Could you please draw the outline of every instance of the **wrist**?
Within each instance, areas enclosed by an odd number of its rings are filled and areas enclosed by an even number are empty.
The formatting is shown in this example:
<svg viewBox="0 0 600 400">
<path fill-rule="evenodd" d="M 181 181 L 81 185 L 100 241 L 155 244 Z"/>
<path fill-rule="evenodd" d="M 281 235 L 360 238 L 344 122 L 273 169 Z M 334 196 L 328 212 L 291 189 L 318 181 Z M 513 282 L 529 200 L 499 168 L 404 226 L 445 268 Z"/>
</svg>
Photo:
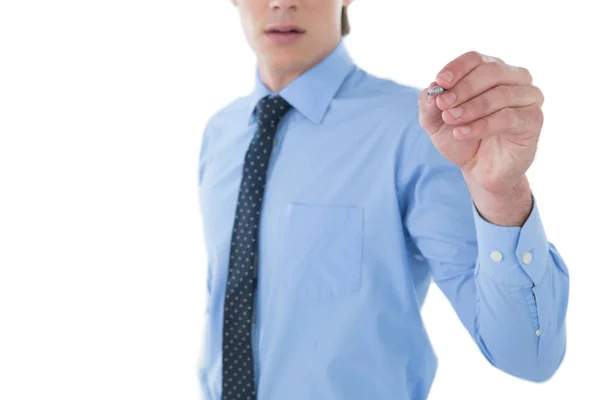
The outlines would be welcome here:
<svg viewBox="0 0 600 400">
<path fill-rule="evenodd" d="M 523 226 L 530 214 L 533 207 L 533 196 L 527 178 L 524 176 L 515 183 L 508 184 L 501 188 L 497 187 L 492 190 L 483 188 L 483 187 L 472 182 L 466 176 L 465 178 L 474 204 L 481 217 L 490 223 L 501 226 Z"/>
</svg>

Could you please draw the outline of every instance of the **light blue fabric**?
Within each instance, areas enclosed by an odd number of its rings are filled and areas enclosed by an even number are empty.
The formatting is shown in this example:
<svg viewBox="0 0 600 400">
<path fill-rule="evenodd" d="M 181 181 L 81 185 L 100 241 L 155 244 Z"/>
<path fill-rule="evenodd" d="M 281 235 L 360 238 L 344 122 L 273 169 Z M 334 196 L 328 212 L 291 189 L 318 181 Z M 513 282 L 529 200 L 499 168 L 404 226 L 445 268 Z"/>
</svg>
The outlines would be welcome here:
<svg viewBox="0 0 600 400">
<path fill-rule="evenodd" d="M 256 321 L 253 337 L 258 400 L 419 400 L 427 398 L 436 371 L 437 359 L 419 313 L 432 279 L 440 287 L 485 358 L 499 369 L 524 379 L 540 382 L 551 377 L 561 363 L 566 349 L 565 316 L 568 302 L 569 276 L 565 262 L 546 237 L 535 197 L 533 210 L 523 227 L 500 227 L 487 222 L 478 215 L 459 169 L 441 156 L 419 124 L 417 99 L 421 89 L 376 77 L 359 68 L 352 60 L 342 40 L 332 53 L 314 67 L 297 78 L 279 93 L 293 107 L 281 121 L 268 172 L 259 233 L 259 284 L 256 299 Z M 238 98 L 210 118 L 202 139 L 198 177 L 208 265 L 206 328 L 199 373 L 204 399 L 220 400 L 223 307 L 233 221 L 245 153 L 257 126 L 252 110 L 261 97 L 271 94 L 256 73 L 256 89 L 247 96 Z M 526 251 L 533 255 L 530 264 L 523 261 Z M 503 256 L 498 262 L 490 256 L 496 251 Z M 447 398 L 459 398 L 459 388 Z"/>
</svg>

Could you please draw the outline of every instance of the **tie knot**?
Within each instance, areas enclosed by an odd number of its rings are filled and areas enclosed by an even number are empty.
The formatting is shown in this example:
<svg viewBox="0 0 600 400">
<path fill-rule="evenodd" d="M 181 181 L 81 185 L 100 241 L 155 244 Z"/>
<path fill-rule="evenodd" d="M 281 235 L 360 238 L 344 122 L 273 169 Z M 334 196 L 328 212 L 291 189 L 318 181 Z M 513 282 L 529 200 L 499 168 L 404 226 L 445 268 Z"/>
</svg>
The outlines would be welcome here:
<svg viewBox="0 0 600 400">
<path fill-rule="evenodd" d="M 289 103 L 278 95 L 277 96 L 271 97 L 267 96 L 260 100 L 257 106 L 257 118 L 260 123 L 276 125 L 290 108 L 291 107 Z"/>
</svg>

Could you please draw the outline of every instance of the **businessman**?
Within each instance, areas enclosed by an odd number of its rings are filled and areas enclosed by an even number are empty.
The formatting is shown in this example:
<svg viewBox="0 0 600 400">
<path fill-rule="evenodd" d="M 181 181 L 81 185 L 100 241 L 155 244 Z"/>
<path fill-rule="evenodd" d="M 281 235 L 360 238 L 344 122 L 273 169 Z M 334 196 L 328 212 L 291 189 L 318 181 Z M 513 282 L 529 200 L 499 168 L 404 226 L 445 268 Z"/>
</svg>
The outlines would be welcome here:
<svg viewBox="0 0 600 400">
<path fill-rule="evenodd" d="M 543 121 L 543 95 L 526 68 L 508 65 L 499 58 L 471 51 L 448 62 L 426 89 L 418 89 L 371 75 L 353 62 L 343 42 L 350 29 L 347 10 L 352 0 L 232 0 L 240 15 L 246 39 L 257 57 L 255 90 L 233 101 L 209 118 L 201 143 L 198 176 L 208 264 L 206 331 L 199 374 L 205 400 L 426 400 L 436 373 L 437 361 L 420 313 L 431 280 L 443 291 L 465 328 L 489 363 L 507 374 L 538 383 L 552 377 L 565 356 L 569 274 L 563 259 L 545 234 L 537 203 L 525 174 L 535 155 Z M 446 89 L 441 95 L 426 96 L 427 90 L 437 84 Z M 460 388 L 446 397 L 461 398 Z"/>
</svg>

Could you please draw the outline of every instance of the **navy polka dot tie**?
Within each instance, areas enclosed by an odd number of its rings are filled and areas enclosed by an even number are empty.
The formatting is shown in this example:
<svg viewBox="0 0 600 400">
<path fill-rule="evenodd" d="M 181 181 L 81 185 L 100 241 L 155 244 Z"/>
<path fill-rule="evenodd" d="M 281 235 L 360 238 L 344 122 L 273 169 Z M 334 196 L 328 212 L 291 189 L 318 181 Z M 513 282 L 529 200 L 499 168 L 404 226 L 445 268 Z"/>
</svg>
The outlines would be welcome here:
<svg viewBox="0 0 600 400">
<path fill-rule="evenodd" d="M 256 399 L 251 340 L 251 331 L 254 320 L 254 293 L 257 286 L 258 250 L 258 230 L 267 170 L 278 124 L 291 106 L 279 96 L 262 98 L 257 107 L 258 128 L 245 156 L 243 175 L 240 186 L 231 243 L 228 275 L 227 279 L 223 326 L 223 371 L 222 400 L 252 400 Z"/>
</svg>

